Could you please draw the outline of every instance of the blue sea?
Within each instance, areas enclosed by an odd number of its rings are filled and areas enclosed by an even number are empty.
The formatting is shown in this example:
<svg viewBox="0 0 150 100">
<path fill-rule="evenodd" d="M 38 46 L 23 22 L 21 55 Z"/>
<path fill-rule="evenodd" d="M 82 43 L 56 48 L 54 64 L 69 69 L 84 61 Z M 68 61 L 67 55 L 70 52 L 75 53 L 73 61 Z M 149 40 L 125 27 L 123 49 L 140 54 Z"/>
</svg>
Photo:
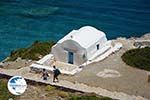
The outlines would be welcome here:
<svg viewBox="0 0 150 100">
<path fill-rule="evenodd" d="M 9 55 L 12 50 L 19 48 L 26 47 L 32 44 L 33 41 L 38 40 L 44 41 L 47 40 L 53 40 L 57 41 L 73 29 L 77 29 L 81 27 L 86 25 L 90 25 L 95 27 L 100 30 L 104 31 L 109 39 L 113 39 L 119 37 L 125 37 L 140 36 L 145 33 L 150 32 L 150 0 L 0 0 L 0 60 L 2 60 Z"/>
</svg>

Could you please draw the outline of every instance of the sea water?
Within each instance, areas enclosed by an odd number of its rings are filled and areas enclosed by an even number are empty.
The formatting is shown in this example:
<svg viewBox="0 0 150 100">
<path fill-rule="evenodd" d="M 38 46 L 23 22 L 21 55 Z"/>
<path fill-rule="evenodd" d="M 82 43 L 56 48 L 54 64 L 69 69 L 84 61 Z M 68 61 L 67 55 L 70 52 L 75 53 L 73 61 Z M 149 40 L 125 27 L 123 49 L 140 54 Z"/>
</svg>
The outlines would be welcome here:
<svg viewBox="0 0 150 100">
<path fill-rule="evenodd" d="M 150 0 L 0 0 L 0 60 L 2 60 L 9 55 L 12 50 L 19 48 L 26 47 L 32 44 L 33 41 L 38 40 L 44 41 L 48 40 L 52 40 L 56 41 L 60 39 L 74 29 L 78 29 L 83 26 L 90 25 L 95 27 L 100 30 L 104 31 L 109 39 L 113 39 L 119 37 L 125 37 L 140 36 L 146 33 L 150 32 Z"/>
</svg>

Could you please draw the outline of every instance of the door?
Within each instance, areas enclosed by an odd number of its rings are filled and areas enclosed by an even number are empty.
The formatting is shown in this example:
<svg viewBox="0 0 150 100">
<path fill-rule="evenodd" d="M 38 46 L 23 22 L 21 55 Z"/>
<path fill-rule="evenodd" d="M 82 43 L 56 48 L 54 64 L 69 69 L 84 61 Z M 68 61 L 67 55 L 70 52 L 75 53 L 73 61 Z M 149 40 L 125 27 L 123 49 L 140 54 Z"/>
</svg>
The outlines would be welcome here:
<svg viewBox="0 0 150 100">
<path fill-rule="evenodd" d="M 68 52 L 68 63 L 73 64 L 74 58 L 74 53 L 72 52 Z"/>
</svg>

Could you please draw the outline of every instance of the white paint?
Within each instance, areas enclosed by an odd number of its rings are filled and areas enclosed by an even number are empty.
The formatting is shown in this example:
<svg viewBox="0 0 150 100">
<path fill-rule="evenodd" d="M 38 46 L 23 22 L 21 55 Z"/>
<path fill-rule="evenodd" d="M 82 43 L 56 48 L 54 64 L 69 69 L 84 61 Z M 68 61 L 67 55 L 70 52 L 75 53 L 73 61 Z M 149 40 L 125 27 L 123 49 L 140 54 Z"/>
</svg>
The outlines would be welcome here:
<svg viewBox="0 0 150 100">
<path fill-rule="evenodd" d="M 87 48 L 88 48 L 99 40 L 100 38 L 108 40 L 106 38 L 106 37 L 105 33 L 101 31 L 96 29 L 96 28 L 89 26 L 85 26 L 83 27 L 78 30 L 74 30 L 70 32 L 70 33 L 60 40 L 59 39 L 58 43 L 61 43 L 67 40 L 71 39 L 75 41 L 81 45 L 82 47 Z"/>
<path fill-rule="evenodd" d="M 30 67 L 31 70 L 34 71 L 43 71 L 41 70 L 46 69 L 48 71 L 53 72 L 53 67 L 51 66 L 42 65 L 38 64 L 31 64 Z M 76 67 L 76 68 L 72 70 L 68 70 L 64 68 L 62 69 L 63 68 L 59 68 L 59 69 L 62 74 L 73 75 L 74 75 L 82 70 L 82 68 L 80 68 Z"/>
<path fill-rule="evenodd" d="M 103 69 L 105 70 L 98 73 L 97 74 L 98 77 L 107 78 L 114 78 L 122 76 L 121 75 L 118 71 L 110 69 Z"/>
<path fill-rule="evenodd" d="M 105 33 L 91 26 L 85 26 L 77 30 L 74 30 L 72 31 L 63 38 L 57 42 L 57 44 L 52 47 L 52 52 L 51 52 L 54 56 L 57 61 L 62 61 L 60 62 L 68 63 L 68 52 L 72 52 L 74 55 L 73 64 L 76 65 L 80 65 L 84 63 L 88 60 L 92 60 L 101 55 L 109 49 L 111 48 L 111 41 L 108 41 L 106 37 Z M 98 47 L 96 46 L 99 45 Z"/>
<path fill-rule="evenodd" d="M 51 54 L 49 54 L 43 57 L 43 58 L 36 62 L 37 63 L 42 65 L 45 64 L 47 65 L 51 63 L 49 62 L 53 59 L 53 55 Z"/>
</svg>

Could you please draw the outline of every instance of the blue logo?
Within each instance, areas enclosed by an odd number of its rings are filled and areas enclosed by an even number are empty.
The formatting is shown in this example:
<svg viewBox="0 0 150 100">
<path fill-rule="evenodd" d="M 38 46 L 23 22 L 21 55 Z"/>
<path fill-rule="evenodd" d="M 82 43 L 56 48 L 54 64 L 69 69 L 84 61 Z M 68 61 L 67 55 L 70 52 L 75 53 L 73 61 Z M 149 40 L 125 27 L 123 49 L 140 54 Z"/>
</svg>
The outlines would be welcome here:
<svg viewBox="0 0 150 100">
<path fill-rule="evenodd" d="M 8 86 L 8 90 L 13 94 L 16 95 L 20 95 L 24 93 L 27 87 L 27 86 L 26 82 L 24 78 L 20 76 L 14 76 L 10 79 L 9 80 L 7 86 Z"/>
</svg>

